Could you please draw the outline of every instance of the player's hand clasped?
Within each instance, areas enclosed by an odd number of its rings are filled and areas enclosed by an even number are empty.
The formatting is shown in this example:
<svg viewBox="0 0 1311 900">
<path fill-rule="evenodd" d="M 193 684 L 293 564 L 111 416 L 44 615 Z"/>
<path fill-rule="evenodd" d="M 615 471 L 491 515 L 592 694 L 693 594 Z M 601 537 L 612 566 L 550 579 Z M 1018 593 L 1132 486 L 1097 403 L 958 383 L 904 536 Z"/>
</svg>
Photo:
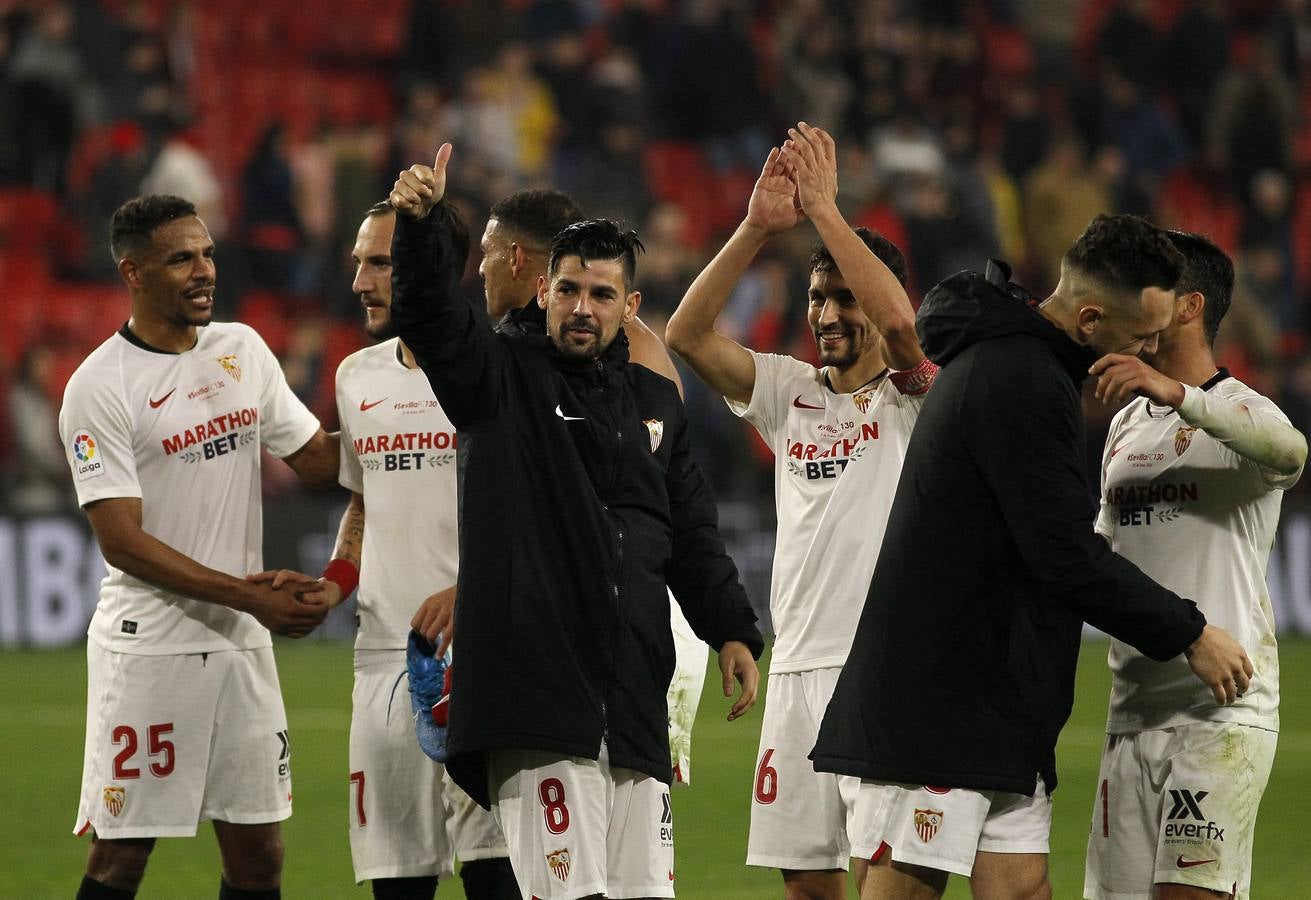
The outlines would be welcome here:
<svg viewBox="0 0 1311 900">
<path fill-rule="evenodd" d="M 1111 353 L 1099 358 L 1090 369 L 1090 374 L 1097 377 L 1095 396 L 1106 405 L 1119 406 L 1136 394 L 1143 396 L 1157 404 L 1178 407 L 1184 400 L 1184 389 L 1181 383 L 1161 373 L 1136 356 Z"/>
<path fill-rule="evenodd" d="M 249 575 L 245 577 L 253 592 L 250 604 L 244 609 L 272 632 L 286 637 L 299 638 L 306 636 L 322 623 L 328 612 L 341 601 L 340 588 L 333 582 L 289 570 L 273 570 Z M 289 584 L 294 586 L 288 590 L 282 590 Z"/>
<path fill-rule="evenodd" d="M 813 127 L 803 121 L 789 131 L 789 140 L 783 144 L 781 158 L 789 176 L 796 185 L 799 204 L 806 215 L 812 216 L 822 207 L 835 206 L 838 189 L 836 147 L 833 137 L 822 129 Z"/>
</svg>

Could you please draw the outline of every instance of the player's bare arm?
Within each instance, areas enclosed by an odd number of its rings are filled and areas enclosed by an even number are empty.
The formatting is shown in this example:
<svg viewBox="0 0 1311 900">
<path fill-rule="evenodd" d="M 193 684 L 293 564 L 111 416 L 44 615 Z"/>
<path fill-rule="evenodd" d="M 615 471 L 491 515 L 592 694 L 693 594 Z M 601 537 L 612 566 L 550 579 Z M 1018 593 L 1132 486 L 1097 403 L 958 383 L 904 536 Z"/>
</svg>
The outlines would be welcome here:
<svg viewBox="0 0 1311 900">
<path fill-rule="evenodd" d="M 864 313 L 869 318 L 884 340 L 886 362 L 894 369 L 904 370 L 913 368 L 924 359 L 915 331 L 915 313 L 905 290 L 892 272 L 864 243 L 842 216 L 836 202 L 838 187 L 836 148 L 833 138 L 825 131 L 802 122 L 789 131 L 790 139 L 782 148 L 781 160 L 795 182 L 801 209 L 813 224 Z"/>
<path fill-rule="evenodd" d="M 721 250 L 693 282 L 667 325 L 666 337 L 670 347 L 688 363 L 707 384 L 729 399 L 742 403 L 750 403 L 755 383 L 755 363 L 749 351 L 715 329 L 715 324 L 736 284 L 769 238 L 794 226 L 803 218 L 796 205 L 796 186 L 788 177 L 781 161 L 779 147 L 770 151 L 749 200 L 747 215 Z"/>
<path fill-rule="evenodd" d="M 1104 404 L 1117 406 L 1138 394 L 1158 404 L 1174 407 L 1188 424 L 1202 429 L 1240 455 L 1282 475 L 1291 475 L 1303 469 L 1307 456 L 1307 442 L 1305 436 L 1291 425 L 1273 416 L 1260 414 L 1249 406 L 1214 397 L 1198 389 L 1189 390 L 1184 384 L 1158 371 L 1136 356 L 1109 354 L 1099 359 L 1089 370 L 1097 379 L 1095 394 Z"/>
<path fill-rule="evenodd" d="M 410 623 L 412 628 L 422 634 L 431 643 L 437 643 L 436 653 L 439 657 L 444 655 L 452 640 L 454 627 L 454 612 L 456 597 L 456 586 L 452 585 L 427 597 L 420 606 Z"/>
<path fill-rule="evenodd" d="M 208 568 L 145 532 L 142 527 L 142 507 L 140 498 L 111 498 L 87 504 L 86 511 L 104 557 L 109 564 L 141 580 L 171 592 L 249 613 L 272 632 L 291 637 L 303 637 L 322 621 L 327 611 L 327 606 L 300 602 L 289 593 L 275 591 L 270 584 L 255 583 Z"/>
<path fill-rule="evenodd" d="M 320 428 L 304 446 L 284 458 L 284 462 L 307 484 L 314 487 L 327 488 L 337 484 L 340 448 L 339 432 L 328 433 Z"/>
<path fill-rule="evenodd" d="M 630 361 L 643 366 L 673 381 L 678 390 L 680 397 L 684 395 L 680 377 L 665 346 L 654 332 L 636 316 L 632 321 L 625 326 L 625 332 L 629 340 Z"/>
<path fill-rule="evenodd" d="M 278 590 L 289 584 L 294 585 L 293 592 L 298 599 L 308 603 L 326 605 L 330 610 L 348 598 L 358 582 L 365 522 L 365 502 L 362 494 L 352 491 L 347 507 L 343 513 L 333 554 L 325 574 L 317 579 L 291 570 L 272 570 L 247 576 L 248 580 L 258 583 L 268 583 L 273 589 Z"/>
<path fill-rule="evenodd" d="M 733 705 L 727 717 L 728 721 L 733 721 L 747 712 L 755 704 L 759 683 L 759 674 L 757 665 L 747 645 L 739 641 L 727 641 L 722 645 L 718 655 L 719 665 L 721 672 L 724 697 L 733 697 L 735 681 L 741 685 L 741 694 Z"/>
</svg>

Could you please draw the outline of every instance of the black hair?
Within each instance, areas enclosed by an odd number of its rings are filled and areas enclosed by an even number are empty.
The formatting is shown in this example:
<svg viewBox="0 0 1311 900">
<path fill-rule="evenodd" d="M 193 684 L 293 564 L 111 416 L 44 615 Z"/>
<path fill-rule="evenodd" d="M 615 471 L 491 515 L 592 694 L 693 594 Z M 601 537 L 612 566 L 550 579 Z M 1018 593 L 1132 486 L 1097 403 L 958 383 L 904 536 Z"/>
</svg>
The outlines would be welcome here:
<svg viewBox="0 0 1311 900">
<path fill-rule="evenodd" d="M 1137 294 L 1149 286 L 1168 290 L 1174 288 L 1184 270 L 1184 257 L 1163 230 L 1151 224 L 1141 217 L 1125 214 L 1110 215 L 1098 214 L 1063 257 L 1064 264 L 1090 277 L 1114 292 Z"/>
<path fill-rule="evenodd" d="M 578 256 L 584 266 L 591 260 L 621 260 L 624 280 L 625 293 L 632 292 L 636 269 L 636 253 L 645 249 L 634 230 L 623 231 L 618 223 L 605 219 L 593 219 L 572 224 L 557 234 L 551 245 L 547 271 L 549 279 L 554 275 L 559 260 L 567 256 Z"/>
<path fill-rule="evenodd" d="M 496 219 L 501 226 L 532 247 L 542 250 L 550 247 L 556 235 L 569 226 L 582 221 L 584 217 L 581 207 L 567 194 L 553 190 L 529 189 L 516 192 L 498 201 L 490 208 L 489 219 Z"/>
<path fill-rule="evenodd" d="M 1198 291 L 1204 297 L 1203 318 L 1203 330 L 1208 342 L 1213 345 L 1221 321 L 1230 307 L 1234 278 L 1234 269 L 1231 259 L 1212 241 L 1200 234 L 1172 230 L 1167 233 L 1171 242 L 1185 257 L 1184 270 L 1174 289 L 1176 296 Z"/>
<path fill-rule="evenodd" d="M 462 275 L 465 268 L 470 250 L 470 234 L 467 222 L 450 196 L 446 195 L 437 202 L 430 213 L 450 229 L 453 248 L 457 258 L 456 271 Z M 396 214 L 396 208 L 388 201 L 381 201 L 369 207 L 366 211 L 366 219 Z"/>
<path fill-rule="evenodd" d="M 907 283 L 907 265 L 903 254 L 895 244 L 878 232 L 863 226 L 852 229 L 873 253 L 892 273 L 904 288 Z M 807 270 L 811 273 L 836 271 L 838 267 L 827 247 L 821 241 L 813 244 Z"/>
<path fill-rule="evenodd" d="M 110 227 L 110 249 L 116 263 L 125 257 L 144 253 L 149 249 L 154 230 L 165 223 L 197 214 L 194 204 L 187 200 L 173 195 L 143 195 L 132 199 L 121 205 L 113 214 Z"/>
</svg>

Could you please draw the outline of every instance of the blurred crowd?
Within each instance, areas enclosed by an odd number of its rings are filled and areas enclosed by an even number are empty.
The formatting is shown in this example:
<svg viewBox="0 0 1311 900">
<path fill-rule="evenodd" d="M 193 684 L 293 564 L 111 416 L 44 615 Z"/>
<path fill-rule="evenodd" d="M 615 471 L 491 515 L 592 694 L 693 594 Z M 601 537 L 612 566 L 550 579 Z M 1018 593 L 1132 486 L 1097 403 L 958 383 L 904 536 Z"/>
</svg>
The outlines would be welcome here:
<svg viewBox="0 0 1311 900">
<path fill-rule="evenodd" d="M 24 513 L 66 508 L 71 499 L 53 425 L 64 378 L 123 318 L 127 303 L 107 248 L 107 221 L 122 200 L 144 191 L 179 193 L 195 201 L 219 246 L 219 316 L 249 320 L 284 359 L 291 384 L 330 425 L 334 366 L 365 340 L 350 285 L 349 249 L 365 208 L 384 197 L 398 169 L 430 158 L 442 140 L 456 144 L 451 187 L 477 235 L 493 201 L 523 186 L 552 186 L 572 193 L 589 213 L 624 220 L 639 229 L 648 252 L 638 265 L 643 318 L 658 330 L 691 280 L 741 218 L 759 165 L 790 124 L 802 119 L 832 131 L 840 152 L 841 203 L 852 222 L 877 228 L 901 247 L 910 263 L 913 299 L 951 272 L 1003 256 L 1037 295 L 1054 287 L 1061 255 L 1097 211 L 1135 211 L 1165 226 L 1205 232 L 1235 257 L 1239 282 L 1217 355 L 1236 375 L 1274 398 L 1304 431 L 1311 425 L 1311 355 L 1307 349 L 1311 284 L 1311 12 L 1307 0 L 402 0 L 230 0 L 210 4 L 141 0 L 0 0 L 0 269 L 8 295 L 0 319 L 0 370 L 3 374 L 5 508 Z M 725 328 L 751 347 L 815 358 L 804 316 L 805 260 L 814 232 L 804 224 L 772 245 L 741 282 L 726 312 Z M 704 463 L 722 499 L 771 506 L 768 451 L 689 375 L 686 381 Z M 1111 414 L 1088 405 L 1094 441 Z M 477 299 L 476 250 L 466 288 Z"/>
</svg>

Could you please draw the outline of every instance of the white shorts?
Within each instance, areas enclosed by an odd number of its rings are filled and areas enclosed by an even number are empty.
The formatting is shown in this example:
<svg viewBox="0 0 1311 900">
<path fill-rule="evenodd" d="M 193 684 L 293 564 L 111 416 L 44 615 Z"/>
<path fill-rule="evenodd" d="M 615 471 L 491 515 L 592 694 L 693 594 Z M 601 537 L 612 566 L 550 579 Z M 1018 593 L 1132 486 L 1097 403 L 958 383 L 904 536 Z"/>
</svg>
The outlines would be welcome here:
<svg viewBox="0 0 1311 900">
<path fill-rule="evenodd" d="M 452 846 L 447 834 L 448 815 L 443 796 L 443 767 L 424 754 L 416 739 L 410 703 L 403 650 L 356 650 L 355 659 L 349 746 L 349 838 L 356 882 L 374 879 L 450 874 L 453 870 Z"/>
<path fill-rule="evenodd" d="M 1178 883 L 1249 897 L 1252 851 L 1258 808 L 1271 771 L 1278 734 L 1245 725 L 1203 722 L 1174 728 L 1108 736 L 1102 758 L 1088 846 L 1084 897 L 1112 900 L 1153 897 L 1155 883 Z"/>
<path fill-rule="evenodd" d="M 496 750 L 488 753 L 489 790 L 494 801 L 493 810 L 505 835 L 513 870 L 525 900 L 571 900 L 597 894 L 610 898 L 674 897 L 673 823 L 668 787 L 653 777 L 627 769 L 610 767 L 604 743 L 598 760 L 527 750 Z"/>
<path fill-rule="evenodd" d="M 105 839 L 194 836 L 200 821 L 215 820 L 239 824 L 262 824 L 285 820 L 291 813 L 290 744 L 273 654 L 270 648 L 165 656 L 112 653 L 89 640 L 87 725 L 80 804 L 74 830 L 79 836 L 92 828 Z"/>
<path fill-rule="evenodd" d="M 850 823 L 873 814 L 866 806 L 877 801 L 878 791 L 862 791 L 859 778 L 816 772 L 808 757 L 817 740 L 820 724 L 842 669 L 835 667 L 795 673 L 769 674 L 759 748 L 753 779 L 747 865 L 793 870 L 816 870 L 847 869 L 851 855 L 870 856 L 879 845 L 853 847 Z"/>
<path fill-rule="evenodd" d="M 670 592 L 671 628 L 675 649 L 675 668 L 667 693 L 667 702 L 669 710 L 669 741 L 675 784 L 688 785 L 691 779 L 690 759 L 692 732 L 706 676 L 708 651 L 707 645 L 696 636 L 677 602 Z"/>
<path fill-rule="evenodd" d="M 893 860 L 969 877 L 977 852 L 1024 854 L 1048 854 L 1052 810 L 1051 801 L 1039 776 L 1034 796 L 998 791 L 981 791 L 871 782 L 865 784 L 880 787 L 884 798 L 882 810 L 861 843 L 882 839 L 881 852 L 890 852 Z"/>
</svg>

